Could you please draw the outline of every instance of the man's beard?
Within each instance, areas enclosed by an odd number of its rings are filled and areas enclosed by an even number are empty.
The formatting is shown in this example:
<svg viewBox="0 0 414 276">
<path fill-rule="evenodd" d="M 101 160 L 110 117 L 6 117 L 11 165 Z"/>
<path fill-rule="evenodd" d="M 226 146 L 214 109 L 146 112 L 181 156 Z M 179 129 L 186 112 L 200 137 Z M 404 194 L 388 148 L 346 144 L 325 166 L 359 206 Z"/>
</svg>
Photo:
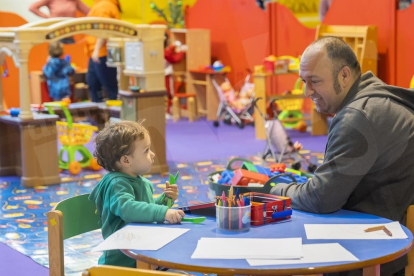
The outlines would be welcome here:
<svg viewBox="0 0 414 276">
<path fill-rule="evenodd" d="M 336 95 L 340 94 L 342 91 L 340 84 L 338 80 L 338 78 L 334 78 L 334 83 L 333 85 L 334 91 Z"/>
</svg>

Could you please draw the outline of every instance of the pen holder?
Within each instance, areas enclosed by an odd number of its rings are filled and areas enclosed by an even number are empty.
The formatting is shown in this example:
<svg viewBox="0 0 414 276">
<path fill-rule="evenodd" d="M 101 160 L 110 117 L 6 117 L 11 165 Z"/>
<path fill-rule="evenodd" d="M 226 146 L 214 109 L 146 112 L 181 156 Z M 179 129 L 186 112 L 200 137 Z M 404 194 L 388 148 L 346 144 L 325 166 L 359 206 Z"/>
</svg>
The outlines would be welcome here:
<svg viewBox="0 0 414 276">
<path fill-rule="evenodd" d="M 251 205 L 238 207 L 227 207 L 215 205 L 216 207 L 216 215 L 217 227 L 219 230 L 242 231 L 247 231 L 250 229 L 251 215 Z"/>
</svg>

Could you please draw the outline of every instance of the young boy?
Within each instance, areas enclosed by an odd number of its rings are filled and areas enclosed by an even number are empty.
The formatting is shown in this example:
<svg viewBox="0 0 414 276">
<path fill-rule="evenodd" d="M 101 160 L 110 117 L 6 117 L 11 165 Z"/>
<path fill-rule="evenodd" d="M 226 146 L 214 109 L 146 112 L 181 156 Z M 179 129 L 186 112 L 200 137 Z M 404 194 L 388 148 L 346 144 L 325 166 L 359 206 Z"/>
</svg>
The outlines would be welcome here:
<svg viewBox="0 0 414 276">
<path fill-rule="evenodd" d="M 49 92 L 50 97 L 55 101 L 59 101 L 66 97 L 70 97 L 71 93 L 69 76 L 74 74 L 74 70 L 68 61 L 62 58 L 63 53 L 63 49 L 62 45 L 58 42 L 53 42 L 49 44 L 49 56 L 47 63 L 43 68 L 43 72 L 47 80 L 47 84 Z"/>
<path fill-rule="evenodd" d="M 184 213 L 180 210 L 169 209 L 162 200 L 162 195 L 154 200 L 152 183 L 141 176 L 150 170 L 155 155 L 150 149 L 151 143 L 148 131 L 139 122 L 123 121 L 118 123 L 109 124 L 95 137 L 96 148 L 94 154 L 99 164 L 109 172 L 103 178 L 90 194 L 89 199 L 96 203 L 98 213 L 101 217 L 103 238 L 105 239 L 128 223 L 138 222 L 145 223 L 162 222 L 167 221 L 171 223 L 180 223 Z M 99 264 L 132 267 L 136 267 L 136 261 L 117 250 L 108 250 L 99 258 Z M 178 196 L 178 190 L 176 185 L 170 185 L 167 180 L 164 195 L 175 201 Z"/>
</svg>

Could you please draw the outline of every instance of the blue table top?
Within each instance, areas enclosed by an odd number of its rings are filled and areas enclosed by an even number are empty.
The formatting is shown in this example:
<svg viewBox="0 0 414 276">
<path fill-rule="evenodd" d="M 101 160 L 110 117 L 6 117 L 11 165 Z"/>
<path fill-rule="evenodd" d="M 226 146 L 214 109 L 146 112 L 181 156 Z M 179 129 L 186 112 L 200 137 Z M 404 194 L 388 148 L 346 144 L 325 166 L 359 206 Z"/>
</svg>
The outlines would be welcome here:
<svg viewBox="0 0 414 276">
<path fill-rule="evenodd" d="M 406 253 L 411 246 L 413 237 L 411 232 L 403 225 L 403 228 L 409 239 L 377 240 L 308 240 L 305 233 L 304 224 L 379 224 L 392 222 L 388 219 L 366 214 L 343 210 L 334 213 L 321 215 L 294 210 L 292 220 L 260 226 L 252 226 L 248 232 L 225 232 L 217 230 L 215 218 L 209 218 L 202 224 L 183 223 L 179 225 L 158 225 L 154 223 L 153 227 L 160 227 L 189 228 L 189 231 L 157 251 L 142 251 L 138 250 L 124 251 L 124 253 L 142 261 L 171 268 L 182 269 L 192 271 L 217 273 L 219 269 L 222 273 L 235 271 L 245 274 L 253 273 L 258 274 L 294 274 L 310 272 L 317 273 L 340 271 L 371 266 L 384 263 L 395 259 Z M 303 244 L 326 243 L 339 243 L 358 258 L 360 262 L 343 262 L 263 266 L 251 267 L 246 260 L 200 259 L 190 259 L 196 247 L 198 241 L 201 237 L 230 238 L 281 238 L 302 237 Z M 283 250 L 283 248 L 278 248 L 274 250 Z"/>
</svg>

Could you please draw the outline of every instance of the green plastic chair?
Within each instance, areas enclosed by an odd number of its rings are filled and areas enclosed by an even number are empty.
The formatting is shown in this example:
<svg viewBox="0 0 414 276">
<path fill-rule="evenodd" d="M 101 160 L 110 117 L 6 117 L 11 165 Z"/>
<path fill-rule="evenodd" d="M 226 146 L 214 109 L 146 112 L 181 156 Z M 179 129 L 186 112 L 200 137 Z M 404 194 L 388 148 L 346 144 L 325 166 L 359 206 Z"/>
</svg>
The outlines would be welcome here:
<svg viewBox="0 0 414 276">
<path fill-rule="evenodd" d="M 97 212 L 95 204 L 92 201 L 88 200 L 89 194 L 85 194 L 83 195 L 75 196 L 59 202 L 47 215 L 48 221 L 48 237 L 49 259 L 49 275 L 58 276 L 64 276 L 64 240 L 81 234 L 101 228 L 100 218 Z"/>
</svg>

